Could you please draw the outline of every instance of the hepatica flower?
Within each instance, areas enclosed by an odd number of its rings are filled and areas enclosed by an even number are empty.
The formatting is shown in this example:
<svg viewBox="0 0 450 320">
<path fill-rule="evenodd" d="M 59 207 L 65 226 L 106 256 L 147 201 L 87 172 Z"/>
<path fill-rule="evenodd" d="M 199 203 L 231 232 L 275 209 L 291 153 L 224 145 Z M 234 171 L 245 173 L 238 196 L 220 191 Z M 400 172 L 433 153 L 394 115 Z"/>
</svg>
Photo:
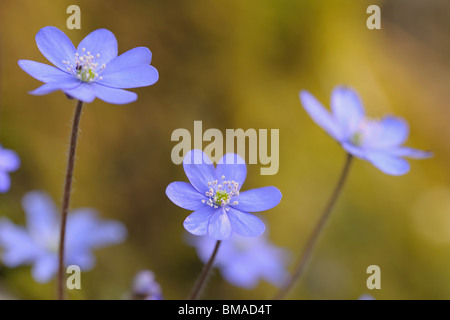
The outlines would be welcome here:
<svg viewBox="0 0 450 320">
<path fill-rule="evenodd" d="M 48 282 L 58 270 L 58 255 L 60 219 L 55 206 L 50 197 L 42 192 L 34 191 L 26 194 L 23 199 L 22 204 L 26 214 L 27 227 L 17 226 L 6 218 L 0 219 L 0 245 L 3 249 L 2 260 L 7 267 L 15 267 L 26 264 L 32 264 L 32 274 L 34 279 L 39 282 Z M 92 250 L 110 245 L 121 243 L 126 238 L 126 229 L 120 222 L 100 219 L 94 209 L 75 209 L 68 217 L 66 240 L 66 246 L 65 265 L 77 265 L 84 271 L 92 269 L 95 264 L 95 258 L 92 254 Z"/>
<path fill-rule="evenodd" d="M 154 84 L 158 79 L 158 71 L 150 64 L 152 55 L 149 49 L 145 47 L 138 47 L 130 50 L 118 56 L 118 46 L 115 36 L 111 31 L 104 29 L 95 30 L 85 37 L 76 48 L 65 34 L 55 27 L 49 26 L 41 29 L 36 36 L 36 42 L 41 53 L 55 66 L 52 66 L 29 60 L 20 60 L 19 65 L 24 71 L 45 84 L 30 93 L 36 95 L 42 95 L 61 90 L 69 96 L 84 102 L 92 102 L 96 97 L 106 102 L 116 104 L 124 104 L 137 100 L 137 94 L 123 89 L 147 86 Z"/>
<path fill-rule="evenodd" d="M 6 193 L 10 188 L 11 182 L 9 172 L 15 171 L 19 168 L 20 164 L 20 159 L 18 155 L 13 150 L 5 149 L 0 144 L 0 193 Z"/>
<path fill-rule="evenodd" d="M 215 168 L 207 155 L 200 150 L 190 150 L 183 160 L 184 170 L 190 182 L 173 182 L 166 189 L 166 193 L 170 200 L 182 208 L 195 211 L 184 220 L 184 228 L 192 234 L 201 236 L 207 235 L 217 240 L 224 240 L 230 238 L 233 233 L 251 237 L 261 235 L 265 229 L 264 223 L 257 217 L 250 213 L 264 211 L 275 207 L 281 200 L 281 192 L 275 187 L 264 187 L 241 192 L 241 188 L 245 180 L 247 171 L 244 160 L 237 154 L 227 154 L 220 160 Z"/>
<path fill-rule="evenodd" d="M 138 272 L 133 280 L 132 293 L 131 299 L 136 300 L 162 300 L 163 298 L 161 289 L 160 285 L 156 282 L 154 273 L 149 270 L 143 270 Z"/>
<path fill-rule="evenodd" d="M 300 91 L 300 98 L 304 108 L 314 121 L 339 143 L 351 155 L 370 162 L 376 167 L 385 173 L 392 175 L 403 175 L 409 171 L 410 165 L 403 157 L 420 159 L 430 157 L 432 153 L 402 146 L 409 134 L 409 127 L 407 122 L 401 118 L 390 116 L 386 116 L 379 120 L 371 119 L 366 117 L 363 105 L 356 91 L 348 87 L 338 86 L 333 91 L 331 97 L 331 114 L 327 111 L 319 101 L 307 91 Z"/>
<path fill-rule="evenodd" d="M 256 287 L 261 279 L 265 280 L 276 286 L 281 285 L 288 275 L 288 273 L 285 268 L 288 261 L 288 252 L 282 248 L 276 246 L 267 240 L 266 233 L 258 237 L 245 237 L 235 234 L 228 241 L 223 241 L 215 259 L 214 265 L 219 268 L 223 277 L 232 285 L 248 289 Z M 209 237 L 197 237 L 189 241 L 196 249 L 201 260 L 206 263 L 215 245 L 215 241 Z"/>
</svg>

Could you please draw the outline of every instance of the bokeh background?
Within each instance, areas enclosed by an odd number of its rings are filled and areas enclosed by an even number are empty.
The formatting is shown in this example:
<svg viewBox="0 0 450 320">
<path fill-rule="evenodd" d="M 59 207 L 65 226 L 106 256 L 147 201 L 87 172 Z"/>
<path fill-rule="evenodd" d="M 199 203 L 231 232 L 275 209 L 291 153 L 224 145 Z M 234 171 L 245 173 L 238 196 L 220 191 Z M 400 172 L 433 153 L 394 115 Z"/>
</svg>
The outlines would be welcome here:
<svg viewBox="0 0 450 320">
<path fill-rule="evenodd" d="M 111 105 L 98 100 L 85 106 L 82 119 L 71 208 L 92 207 L 100 211 L 103 217 L 122 221 L 130 232 L 124 244 L 97 250 L 97 268 L 82 274 L 82 289 L 69 292 L 71 299 L 121 299 L 128 290 L 137 271 L 148 268 L 154 272 L 166 299 L 183 299 L 187 296 L 202 265 L 194 249 L 185 244 L 182 223 L 189 211 L 176 207 L 165 195 L 165 188 L 171 181 L 186 180 L 182 166 L 171 163 L 171 132 L 179 127 L 193 131 L 194 120 L 203 120 L 203 128 L 280 129 L 280 169 L 275 176 L 261 176 L 260 165 L 250 165 L 245 189 L 268 185 L 277 186 L 284 195 L 279 206 L 262 215 L 269 226 L 271 242 L 292 251 L 292 262 L 304 245 L 337 179 L 345 158 L 343 150 L 314 123 L 303 110 L 298 99 L 298 90 L 307 89 L 328 106 L 331 90 L 338 84 L 350 85 L 360 92 L 368 114 L 376 118 L 390 113 L 403 117 L 410 123 L 411 133 L 407 145 L 433 151 L 435 155 L 431 160 L 411 161 L 412 171 L 401 178 L 385 175 L 367 162 L 355 161 L 346 186 L 317 246 L 306 272 L 288 299 L 356 299 L 367 292 L 377 299 L 450 299 L 450 160 L 449 128 L 450 74 L 450 2 L 443 0 L 370 0 L 272 0 L 98 1 L 2 0 L 0 4 L 0 59 L 1 64 L 0 113 L 0 141 L 4 147 L 17 151 L 23 161 L 20 170 L 12 174 L 12 190 L 0 196 L 0 214 L 19 224 L 25 223 L 20 198 L 30 190 L 45 190 L 60 206 L 70 126 L 75 104 L 59 92 L 43 96 L 32 96 L 26 93 L 41 84 L 17 67 L 19 58 L 48 63 L 37 49 L 34 38 L 40 28 L 51 24 L 64 31 L 76 45 L 88 33 L 98 28 L 107 28 L 117 36 L 120 53 L 137 46 L 148 46 L 153 54 L 152 64 L 159 70 L 160 80 L 151 87 L 135 89 L 139 96 L 138 102 L 123 106 Z M 55 281 L 39 285 L 32 279 L 29 266 L 11 269 L 0 264 L 0 290 L 2 298 L 27 299 L 55 299 Z M 215 271 L 205 291 L 204 299 L 270 299 L 277 290 L 265 281 L 251 291 L 231 286 Z M 373 263 L 381 267 L 381 289 L 369 291 L 366 286 L 366 268 Z M 68 30 L 66 7 L 75 3 L 81 7 L 81 30 Z M 366 8 L 372 4 L 381 6 L 381 30 L 368 30 Z"/>
</svg>

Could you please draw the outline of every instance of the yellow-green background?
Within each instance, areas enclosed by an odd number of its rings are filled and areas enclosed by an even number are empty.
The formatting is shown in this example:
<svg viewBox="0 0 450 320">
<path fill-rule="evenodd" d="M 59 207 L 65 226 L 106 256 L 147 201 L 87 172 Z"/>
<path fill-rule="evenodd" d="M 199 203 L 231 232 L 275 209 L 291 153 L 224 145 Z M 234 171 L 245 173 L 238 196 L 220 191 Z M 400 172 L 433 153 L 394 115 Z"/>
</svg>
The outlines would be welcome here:
<svg viewBox="0 0 450 320">
<path fill-rule="evenodd" d="M 107 28 L 117 36 L 120 53 L 137 46 L 148 46 L 153 54 L 152 64 L 159 70 L 160 79 L 154 86 L 133 90 L 139 94 L 138 102 L 123 106 L 111 105 L 98 100 L 86 106 L 83 111 L 71 208 L 94 207 L 106 218 L 118 219 L 126 224 L 129 234 L 126 243 L 97 251 L 97 267 L 82 275 L 82 290 L 69 293 L 73 299 L 120 299 L 129 288 L 134 274 L 141 269 L 153 269 L 167 299 L 185 299 L 202 266 L 194 250 L 184 243 L 182 222 L 190 212 L 174 205 L 165 195 L 165 188 L 171 181 L 186 180 L 182 167 L 171 163 L 171 132 L 179 127 L 193 131 L 193 120 L 203 120 L 203 128 L 280 129 L 280 170 L 275 176 L 260 176 L 258 164 L 249 166 L 245 189 L 268 185 L 277 186 L 283 193 L 282 204 L 262 215 L 270 228 L 270 240 L 292 251 L 292 262 L 302 248 L 334 185 L 345 158 L 344 151 L 309 118 L 298 100 L 299 89 L 309 90 L 328 106 L 330 92 L 336 84 L 347 84 L 359 91 L 369 115 L 376 117 L 392 114 L 404 117 L 410 123 L 411 133 L 407 145 L 434 151 L 433 159 L 411 162 L 411 172 L 401 177 L 387 176 L 369 164 L 359 160 L 354 163 L 345 189 L 325 229 L 304 276 L 288 299 L 355 299 L 367 292 L 377 299 L 450 299 L 450 146 L 449 141 L 450 57 L 450 5 L 449 1 L 271 0 L 99 1 L 1 0 L 0 5 L 0 52 L 1 56 L 0 121 L 0 142 L 7 148 L 16 150 L 23 161 L 20 170 L 12 174 L 11 192 L 0 194 L 0 214 L 21 224 L 25 221 L 20 198 L 30 190 L 46 190 L 60 204 L 71 120 L 75 104 L 59 92 L 40 97 L 26 94 L 41 84 L 17 67 L 19 58 L 48 63 L 37 49 L 34 38 L 40 28 L 51 24 L 64 31 L 76 45 L 88 33 L 98 28 Z M 22 299 L 51 299 L 55 297 L 55 281 L 44 285 L 33 282 L 29 266 L 11 269 L 0 264 L 0 292 L 5 296 Z M 263 281 L 254 291 L 231 287 L 215 272 L 203 297 L 209 299 L 270 299 L 277 289 Z M 381 267 L 381 289 L 370 291 L 366 288 L 366 268 L 373 263 Z M 382 30 L 368 30 L 366 7 L 377 3 L 381 8 Z M 81 9 L 81 30 L 68 30 L 66 7 L 77 3 Z"/>
</svg>

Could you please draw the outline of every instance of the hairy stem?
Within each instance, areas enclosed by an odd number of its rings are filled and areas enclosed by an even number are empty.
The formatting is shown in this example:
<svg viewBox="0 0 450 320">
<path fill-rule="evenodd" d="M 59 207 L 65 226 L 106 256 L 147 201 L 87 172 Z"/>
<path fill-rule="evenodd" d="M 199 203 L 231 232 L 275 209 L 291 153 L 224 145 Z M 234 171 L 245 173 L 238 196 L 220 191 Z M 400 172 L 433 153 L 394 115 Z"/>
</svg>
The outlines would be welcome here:
<svg viewBox="0 0 450 320">
<path fill-rule="evenodd" d="M 331 213 L 338 198 L 342 190 L 348 174 L 353 157 L 351 154 L 347 154 L 347 157 L 342 172 L 334 190 L 324 210 L 323 211 L 319 220 L 308 240 L 297 265 L 289 279 L 284 284 L 275 296 L 274 299 L 283 299 L 292 288 L 304 271 L 310 256 L 322 230 Z"/>
<path fill-rule="evenodd" d="M 70 202 L 71 190 L 76 150 L 79 126 L 83 103 L 84 102 L 78 100 L 73 120 L 69 147 L 68 158 L 64 188 L 62 206 L 61 227 L 60 231 L 59 254 L 59 263 L 57 285 L 57 294 L 59 300 L 64 300 L 64 266 L 65 240 L 67 216 Z"/>
<path fill-rule="evenodd" d="M 215 245 L 213 252 L 209 260 L 202 270 L 202 272 L 197 280 L 191 293 L 188 299 L 190 300 L 194 300 L 198 297 L 201 292 L 208 277 L 212 268 L 214 260 L 215 260 L 221 242 L 222 241 L 218 240 Z"/>
</svg>

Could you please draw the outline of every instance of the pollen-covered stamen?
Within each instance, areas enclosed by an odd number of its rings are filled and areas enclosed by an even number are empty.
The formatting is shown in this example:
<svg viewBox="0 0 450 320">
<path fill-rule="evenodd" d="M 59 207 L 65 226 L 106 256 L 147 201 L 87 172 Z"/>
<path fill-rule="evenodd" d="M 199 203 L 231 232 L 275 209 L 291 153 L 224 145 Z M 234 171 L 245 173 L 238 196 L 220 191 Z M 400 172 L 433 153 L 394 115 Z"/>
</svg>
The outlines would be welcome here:
<svg viewBox="0 0 450 320">
<path fill-rule="evenodd" d="M 69 61 L 62 61 L 65 66 L 66 64 L 66 70 L 72 74 L 81 81 L 90 83 L 94 81 L 104 79 L 98 74 L 106 68 L 106 64 L 99 65 L 98 60 L 100 58 L 100 54 L 98 52 L 95 56 L 91 54 L 92 53 L 84 48 L 82 50 L 82 56 L 75 52 L 75 58 L 73 64 Z"/>
<path fill-rule="evenodd" d="M 232 180 L 231 181 L 225 180 L 225 176 L 222 176 L 222 180 L 221 184 L 216 180 L 209 182 L 208 183 L 209 190 L 205 194 L 208 198 L 208 200 L 202 200 L 202 202 L 214 208 L 224 207 L 228 211 L 227 205 L 237 205 L 239 201 L 230 201 L 235 197 L 239 195 L 239 183 Z"/>
</svg>

